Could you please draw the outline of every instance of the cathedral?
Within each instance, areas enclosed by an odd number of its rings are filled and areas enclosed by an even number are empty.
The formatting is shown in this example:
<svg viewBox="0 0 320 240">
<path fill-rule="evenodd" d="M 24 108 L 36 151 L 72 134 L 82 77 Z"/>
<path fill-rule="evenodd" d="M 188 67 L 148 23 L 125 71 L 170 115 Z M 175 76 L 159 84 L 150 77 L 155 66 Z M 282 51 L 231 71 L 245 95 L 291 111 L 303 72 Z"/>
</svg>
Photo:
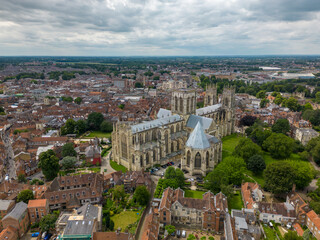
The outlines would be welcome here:
<svg viewBox="0 0 320 240">
<path fill-rule="evenodd" d="M 171 110 L 160 109 L 157 115 L 157 119 L 140 123 L 124 122 L 119 122 L 114 125 L 114 129 L 112 135 L 112 141 L 113 147 L 112 154 L 113 160 L 131 170 L 136 171 L 145 169 L 153 166 L 156 164 L 164 165 L 170 161 L 181 161 L 181 169 L 187 170 L 193 175 L 200 175 L 204 176 L 209 172 L 213 170 L 215 165 L 222 160 L 222 145 L 221 138 L 234 132 L 235 118 L 235 89 L 225 87 L 219 99 L 218 98 L 217 90 L 215 86 L 208 86 L 204 100 L 204 107 L 197 109 L 196 99 L 197 98 L 195 89 L 180 89 L 173 92 L 171 100 Z"/>
</svg>

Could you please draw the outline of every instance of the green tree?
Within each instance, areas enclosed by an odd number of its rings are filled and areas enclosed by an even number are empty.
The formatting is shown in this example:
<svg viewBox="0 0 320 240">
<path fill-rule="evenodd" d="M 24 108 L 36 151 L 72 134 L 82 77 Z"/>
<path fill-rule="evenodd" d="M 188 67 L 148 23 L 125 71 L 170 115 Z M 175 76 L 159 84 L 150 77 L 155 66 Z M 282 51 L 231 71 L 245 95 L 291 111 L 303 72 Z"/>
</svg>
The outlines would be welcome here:
<svg viewBox="0 0 320 240">
<path fill-rule="evenodd" d="M 267 150 L 273 158 L 282 159 L 290 157 L 291 154 L 293 150 L 294 144 L 295 143 L 293 139 L 283 134 L 279 133 L 273 133 L 268 137 L 263 144 L 264 149 L 268 149 Z"/>
<path fill-rule="evenodd" d="M 18 182 L 21 183 L 26 183 L 27 181 L 27 180 L 24 174 L 19 174 L 18 177 Z"/>
<path fill-rule="evenodd" d="M 184 181 L 184 174 L 181 169 L 172 167 L 173 166 L 169 166 L 165 172 L 164 177 L 166 179 L 174 179 L 176 182 L 178 186 L 178 187 L 182 188 L 183 187 L 185 182 Z"/>
<path fill-rule="evenodd" d="M 73 134 L 75 133 L 76 123 L 73 119 L 68 119 L 65 124 L 61 129 L 62 136 L 63 135 L 69 134 Z"/>
<path fill-rule="evenodd" d="M 120 104 L 118 107 L 121 109 L 124 109 L 125 105 L 124 104 Z"/>
<path fill-rule="evenodd" d="M 256 97 L 262 99 L 264 99 L 266 96 L 266 91 L 262 90 L 261 90 L 257 93 Z"/>
<path fill-rule="evenodd" d="M 263 171 L 266 167 L 265 161 L 261 155 L 254 155 L 248 159 L 247 168 L 255 174 L 257 174 Z"/>
<path fill-rule="evenodd" d="M 167 229 L 168 235 L 170 235 L 176 231 L 176 230 L 175 226 L 171 225 L 166 225 L 165 228 L 166 231 Z"/>
<path fill-rule="evenodd" d="M 87 120 L 87 126 L 89 130 L 99 130 L 100 128 L 101 123 L 103 122 L 104 118 L 102 114 L 97 112 L 92 112 L 94 113 L 90 113 Z"/>
<path fill-rule="evenodd" d="M 297 233 L 297 232 L 289 230 L 286 234 L 285 232 L 284 239 L 285 240 L 303 240 L 303 237 L 300 237 Z"/>
<path fill-rule="evenodd" d="M 40 185 L 44 185 L 44 182 L 42 180 L 36 178 L 32 179 L 32 181 L 30 183 L 30 185 L 36 185 L 36 184 Z"/>
<path fill-rule="evenodd" d="M 296 111 L 294 112 L 298 111 L 299 106 L 298 102 L 295 98 L 291 97 L 285 101 L 285 106 L 289 108 L 292 111 Z"/>
<path fill-rule="evenodd" d="M 248 138 L 242 138 L 239 142 L 234 151 L 233 154 L 239 157 L 241 157 L 246 161 L 251 157 L 257 154 L 261 154 L 261 148 L 250 139 Z"/>
<path fill-rule="evenodd" d="M 258 128 L 254 129 L 250 135 L 249 135 L 252 140 L 264 149 L 263 146 L 263 142 L 273 133 L 269 130 L 263 130 L 263 128 L 259 129 L 261 128 Z"/>
<path fill-rule="evenodd" d="M 77 153 L 74 148 L 74 144 L 71 142 L 69 143 L 67 143 L 63 145 L 62 150 L 62 156 L 64 157 L 71 156 L 76 157 L 77 155 Z"/>
<path fill-rule="evenodd" d="M 39 226 L 42 232 L 47 232 L 55 229 L 56 222 L 58 218 L 59 215 L 55 213 L 51 214 L 49 214 L 42 217 L 39 223 Z"/>
<path fill-rule="evenodd" d="M 195 240 L 196 238 L 193 234 L 189 234 L 187 240 Z"/>
<path fill-rule="evenodd" d="M 309 110 L 313 110 L 313 108 L 311 104 L 312 103 L 307 102 L 309 103 L 306 103 L 303 107 L 303 111 Z"/>
<path fill-rule="evenodd" d="M 146 187 L 147 186 L 138 186 L 135 190 L 134 195 L 133 197 L 136 202 L 140 205 L 142 206 L 146 206 L 148 203 L 150 198 L 150 194 Z"/>
<path fill-rule="evenodd" d="M 279 194 L 288 193 L 292 188 L 294 182 L 294 178 L 295 176 L 292 167 L 287 162 L 283 161 L 278 161 L 280 162 L 275 162 L 268 165 L 264 172 L 265 182 L 265 186 L 268 190 L 269 191 L 277 195 Z"/>
<path fill-rule="evenodd" d="M 38 165 L 40 169 L 41 168 L 44 175 L 47 180 L 50 181 L 54 179 L 57 175 L 60 169 L 59 160 L 56 156 L 55 152 L 54 151 L 50 149 L 49 151 L 43 152 L 39 155 L 39 161 Z"/>
<path fill-rule="evenodd" d="M 269 100 L 267 99 L 262 99 L 260 102 L 260 108 L 265 108 L 266 106 L 269 102 Z"/>
<path fill-rule="evenodd" d="M 28 203 L 30 199 L 31 200 L 35 198 L 34 197 L 32 190 L 28 189 L 24 190 L 23 190 L 20 192 L 19 193 L 17 197 L 17 202 L 19 202 L 23 201 L 24 203 Z"/>
<path fill-rule="evenodd" d="M 315 94 L 316 102 L 319 103 L 320 103 L 320 91 Z"/>
<path fill-rule="evenodd" d="M 205 187 L 215 193 L 216 193 L 222 190 L 221 189 L 222 185 L 241 185 L 241 183 L 244 177 L 244 172 L 246 168 L 246 165 L 243 159 L 232 156 L 230 156 L 226 158 L 219 164 L 218 164 L 216 168 L 206 176 L 205 181 Z"/>
<path fill-rule="evenodd" d="M 112 194 L 113 200 L 119 202 L 123 201 L 126 195 L 125 193 L 124 186 L 122 185 L 117 185 L 111 190 Z"/>
<path fill-rule="evenodd" d="M 75 98 L 74 102 L 79 105 L 82 103 L 82 98 L 80 97 L 76 97 L 78 98 Z"/>
<path fill-rule="evenodd" d="M 302 189 L 310 184 L 313 178 L 314 178 L 313 169 L 310 164 L 309 162 L 297 161 L 287 161 L 293 170 L 294 176 L 294 182 L 296 185 L 298 189 Z"/>
<path fill-rule="evenodd" d="M 62 101 L 70 103 L 73 102 L 73 98 L 69 96 L 64 96 L 60 99 L 62 99 Z"/>
<path fill-rule="evenodd" d="M 311 155 L 313 160 L 319 165 L 320 165 L 320 140 L 315 146 L 313 150 L 312 148 Z"/>
<path fill-rule="evenodd" d="M 75 157 L 67 156 L 63 158 L 61 162 L 62 168 L 65 169 L 69 169 L 74 168 L 77 161 L 77 158 Z"/>
<path fill-rule="evenodd" d="M 135 88 L 143 88 L 143 84 L 140 82 L 136 82 L 135 84 Z"/>
<path fill-rule="evenodd" d="M 75 133 L 78 134 L 83 134 L 86 130 L 86 122 L 83 120 L 78 120 L 76 123 L 76 128 Z"/>
<path fill-rule="evenodd" d="M 272 132 L 279 133 L 287 134 L 290 130 L 290 124 L 288 120 L 286 119 L 278 119 L 272 126 Z"/>
<path fill-rule="evenodd" d="M 113 131 L 113 127 L 112 123 L 111 123 L 108 121 L 103 121 L 100 126 L 100 131 L 107 133 L 111 132 Z"/>
<path fill-rule="evenodd" d="M 281 104 L 284 100 L 284 98 L 280 96 L 281 97 L 276 97 L 273 102 L 278 105 L 282 105 Z"/>
</svg>

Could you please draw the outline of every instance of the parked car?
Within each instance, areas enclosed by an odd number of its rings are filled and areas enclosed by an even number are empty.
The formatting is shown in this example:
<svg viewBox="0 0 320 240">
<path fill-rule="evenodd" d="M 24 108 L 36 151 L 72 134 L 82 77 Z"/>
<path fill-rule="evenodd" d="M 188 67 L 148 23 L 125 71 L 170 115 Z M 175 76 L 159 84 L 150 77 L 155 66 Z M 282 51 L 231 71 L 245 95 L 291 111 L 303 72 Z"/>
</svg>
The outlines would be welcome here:
<svg viewBox="0 0 320 240">
<path fill-rule="evenodd" d="M 181 234 L 181 231 L 179 230 L 177 230 L 176 233 L 177 238 L 180 238 Z"/>
<path fill-rule="evenodd" d="M 51 238 L 52 234 L 51 233 L 47 233 L 47 234 L 44 238 L 44 240 L 49 240 Z"/>
<path fill-rule="evenodd" d="M 197 182 L 203 182 L 203 179 L 200 177 L 198 177 L 196 178 Z"/>
<path fill-rule="evenodd" d="M 184 230 L 182 230 L 182 232 L 181 236 L 184 238 L 186 237 L 186 231 Z"/>
<path fill-rule="evenodd" d="M 166 167 L 167 169 L 167 165 L 162 165 L 161 167 L 165 169 Z"/>
<path fill-rule="evenodd" d="M 31 236 L 34 237 L 38 237 L 40 233 L 39 232 L 35 232 L 34 234 L 33 232 Z"/>
<path fill-rule="evenodd" d="M 172 235 L 170 236 L 175 236 L 175 232 L 174 232 L 170 234 Z"/>
</svg>

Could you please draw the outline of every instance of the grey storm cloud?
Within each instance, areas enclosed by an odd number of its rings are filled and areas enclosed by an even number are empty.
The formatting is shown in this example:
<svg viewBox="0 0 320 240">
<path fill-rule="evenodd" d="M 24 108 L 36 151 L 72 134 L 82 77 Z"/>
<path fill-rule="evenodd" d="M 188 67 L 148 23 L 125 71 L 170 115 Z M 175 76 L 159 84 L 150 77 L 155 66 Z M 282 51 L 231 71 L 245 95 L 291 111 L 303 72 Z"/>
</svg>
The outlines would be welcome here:
<svg viewBox="0 0 320 240">
<path fill-rule="evenodd" d="M 152 55 L 209 55 L 232 54 L 320 54 L 319 42 L 320 34 L 315 30 L 320 24 L 320 0 L 293 0 L 194 0 L 67 0 L 0 0 L 0 55 Z"/>
</svg>

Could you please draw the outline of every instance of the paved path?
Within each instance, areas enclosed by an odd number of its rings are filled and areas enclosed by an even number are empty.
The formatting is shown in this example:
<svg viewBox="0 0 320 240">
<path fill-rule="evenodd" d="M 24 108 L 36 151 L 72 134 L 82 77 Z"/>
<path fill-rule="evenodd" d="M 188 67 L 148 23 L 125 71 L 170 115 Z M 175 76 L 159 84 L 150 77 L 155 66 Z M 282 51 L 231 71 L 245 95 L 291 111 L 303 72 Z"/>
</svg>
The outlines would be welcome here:
<svg viewBox="0 0 320 240">
<path fill-rule="evenodd" d="M 99 173 L 103 174 L 104 172 L 107 174 L 114 172 L 116 172 L 110 165 L 110 158 L 112 150 L 106 155 L 108 156 L 103 157 L 101 163 L 101 172 Z M 105 171 L 106 168 L 106 172 Z"/>
</svg>

